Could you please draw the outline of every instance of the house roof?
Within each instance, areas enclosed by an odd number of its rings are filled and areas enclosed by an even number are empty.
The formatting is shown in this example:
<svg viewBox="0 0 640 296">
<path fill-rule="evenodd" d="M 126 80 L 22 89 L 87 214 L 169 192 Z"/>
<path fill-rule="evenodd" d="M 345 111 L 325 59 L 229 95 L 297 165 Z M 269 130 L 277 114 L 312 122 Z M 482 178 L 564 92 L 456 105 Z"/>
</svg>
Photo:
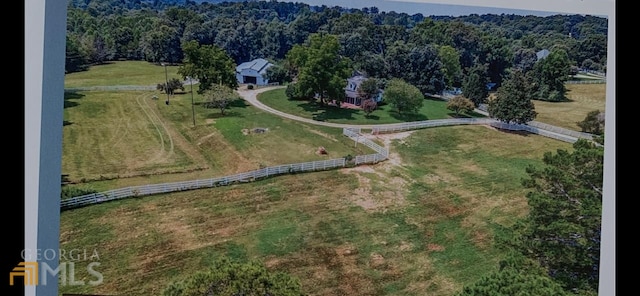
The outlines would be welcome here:
<svg viewBox="0 0 640 296">
<path fill-rule="evenodd" d="M 347 78 L 347 86 L 344 88 L 345 92 L 345 96 L 350 98 L 354 98 L 354 99 L 359 97 L 358 90 L 358 89 L 362 82 L 368 79 L 368 78 L 358 73 L 356 75 L 349 78 Z M 350 83 L 355 85 L 355 89 L 350 89 L 349 87 Z M 381 88 L 379 91 L 379 95 L 380 95 L 384 92 Z"/>
<path fill-rule="evenodd" d="M 258 73 L 262 75 L 266 73 L 266 69 L 273 65 L 273 64 L 264 59 L 260 58 L 247 62 L 245 62 L 237 66 L 236 69 L 237 72 L 241 72 L 242 70 L 249 69 L 257 71 Z"/>
<path fill-rule="evenodd" d="M 357 98 L 358 96 L 357 90 L 362 82 L 367 78 L 361 75 L 356 75 L 358 76 L 354 76 L 347 79 L 348 82 L 346 87 L 345 88 L 345 95 L 348 97 L 353 98 Z M 355 86 L 353 90 L 349 88 L 349 86 L 352 82 Z"/>
<path fill-rule="evenodd" d="M 550 51 L 546 49 L 542 49 L 544 50 L 541 50 L 536 53 L 538 61 L 539 60 L 545 58 L 549 55 Z"/>
</svg>

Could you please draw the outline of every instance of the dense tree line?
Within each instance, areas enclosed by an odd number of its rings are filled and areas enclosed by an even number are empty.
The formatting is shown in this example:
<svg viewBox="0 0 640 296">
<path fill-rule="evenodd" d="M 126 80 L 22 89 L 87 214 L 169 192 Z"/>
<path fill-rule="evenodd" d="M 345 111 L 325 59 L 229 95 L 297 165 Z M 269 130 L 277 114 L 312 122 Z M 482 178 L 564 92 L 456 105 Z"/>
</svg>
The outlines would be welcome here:
<svg viewBox="0 0 640 296">
<path fill-rule="evenodd" d="M 400 78 L 416 86 L 423 92 L 436 93 L 446 88 L 461 87 L 476 65 L 483 65 L 485 70 L 480 79 L 500 84 L 512 67 L 533 67 L 536 52 L 542 49 L 563 49 L 571 66 L 606 72 L 607 19 L 601 17 L 574 15 L 558 15 L 546 17 L 509 15 L 473 15 L 457 17 L 443 17 L 380 11 L 374 7 L 359 9 L 309 5 L 301 3 L 266 1 L 235 2 L 167 0 L 113 0 L 109 1 L 69 0 L 67 22 L 67 72 L 84 70 L 90 65 L 115 60 L 144 60 L 155 63 L 181 63 L 184 58 L 182 44 L 192 40 L 204 45 L 214 45 L 224 50 L 237 64 L 256 58 L 266 58 L 275 62 L 284 60 L 287 54 L 295 45 L 304 43 L 313 33 L 325 33 L 337 36 L 340 47 L 339 53 L 353 62 L 353 67 L 372 77 L 387 79 Z"/>
</svg>

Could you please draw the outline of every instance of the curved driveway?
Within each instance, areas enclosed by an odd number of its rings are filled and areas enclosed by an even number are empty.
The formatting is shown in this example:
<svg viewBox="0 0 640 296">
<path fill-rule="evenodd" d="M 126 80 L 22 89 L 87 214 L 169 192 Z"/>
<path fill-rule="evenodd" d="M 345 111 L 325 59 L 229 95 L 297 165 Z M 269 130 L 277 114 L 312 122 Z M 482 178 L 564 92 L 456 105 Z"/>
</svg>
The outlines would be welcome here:
<svg viewBox="0 0 640 296">
<path fill-rule="evenodd" d="M 268 87 L 250 90 L 246 89 L 238 90 L 238 94 L 245 100 L 252 105 L 264 111 L 289 119 L 312 124 L 330 127 L 343 128 L 359 128 L 364 129 L 383 128 L 387 127 L 388 128 L 405 126 L 408 122 L 385 124 L 344 124 L 319 121 L 294 115 L 277 110 L 264 104 L 257 99 L 257 95 L 263 92 L 284 87 L 285 86 L 274 86 L 272 87 Z M 557 127 L 532 121 L 527 124 L 538 130 L 543 130 L 546 135 L 556 139 L 572 142 L 576 141 L 579 138 L 591 139 L 590 134 L 580 133 Z M 439 119 L 438 122 L 450 122 L 452 125 L 460 121 L 457 119 Z M 486 112 L 479 110 L 479 112 L 486 113 Z"/>
<path fill-rule="evenodd" d="M 376 127 L 389 127 L 407 124 L 405 123 L 377 124 L 344 124 L 319 121 L 294 115 L 277 110 L 264 104 L 257 100 L 257 95 L 263 92 L 279 88 L 283 88 L 283 86 L 276 86 L 274 87 L 268 87 L 250 90 L 238 90 L 239 95 L 252 105 L 260 109 L 282 117 L 294 120 L 317 125 L 340 128 L 355 128 L 370 129 Z"/>
</svg>

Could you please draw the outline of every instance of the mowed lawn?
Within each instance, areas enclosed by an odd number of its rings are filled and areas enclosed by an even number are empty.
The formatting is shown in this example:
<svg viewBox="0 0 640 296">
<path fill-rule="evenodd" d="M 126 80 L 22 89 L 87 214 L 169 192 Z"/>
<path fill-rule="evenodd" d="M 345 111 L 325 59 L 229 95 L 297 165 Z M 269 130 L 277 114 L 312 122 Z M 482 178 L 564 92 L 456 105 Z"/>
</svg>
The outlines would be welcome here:
<svg viewBox="0 0 640 296">
<path fill-rule="evenodd" d="M 112 92 L 93 91 L 89 92 L 66 92 L 64 107 L 62 173 L 67 174 L 72 182 L 85 182 L 123 178 L 142 175 L 151 175 L 195 169 L 207 164 L 197 163 L 194 155 L 190 155 L 176 142 L 175 135 L 166 125 L 166 121 L 159 117 L 154 102 L 149 99 L 149 93 L 141 92 Z"/>
<path fill-rule="evenodd" d="M 218 109 L 205 109 L 201 95 L 194 95 L 195 106 L 192 110 L 190 93 L 176 94 L 170 98 L 170 104 L 166 105 L 161 93 L 156 91 L 146 92 L 119 91 L 114 92 L 83 91 L 66 93 L 64 115 L 62 173 L 69 175 L 70 181 L 102 191 L 130 186 L 218 177 L 275 165 L 339 158 L 349 155 L 367 154 L 372 152 L 362 145 L 355 147 L 352 141 L 342 135 L 342 129 L 315 126 L 284 119 L 252 107 L 242 100 L 233 101 L 224 116 Z M 317 153 L 319 147 L 324 147 L 328 154 L 321 155 Z M 256 133 L 255 128 L 262 129 L 264 133 Z M 195 113 L 196 125 L 192 125 Z M 157 95 L 161 99 L 152 99 Z"/>
<path fill-rule="evenodd" d="M 577 123 L 583 121 L 589 112 L 597 110 L 604 112 L 606 109 L 606 84 L 566 84 L 568 91 L 567 96 L 570 100 L 566 102 L 556 102 L 534 101 L 535 109 L 538 114 L 535 120 L 541 122 L 577 131 L 581 130 Z"/>
<path fill-rule="evenodd" d="M 524 188 L 519 184 L 528 165 L 541 165 L 542 154 L 561 148 L 571 150 L 571 144 L 535 135 L 505 132 L 484 126 L 456 126 L 427 129 L 377 139 L 391 146 L 390 159 L 377 165 L 314 173 L 290 175 L 239 185 L 123 200 L 61 212 L 61 248 L 97 250 L 100 264 L 96 269 L 104 276 L 103 284 L 95 286 L 60 286 L 61 292 L 124 295 L 159 295 L 169 282 L 204 269 L 217 257 L 226 256 L 239 261 L 254 259 L 262 260 L 270 269 L 288 272 L 301 280 L 304 290 L 312 295 L 450 295 L 498 267 L 498 261 L 505 255 L 493 245 L 493 236 L 501 225 L 508 225 L 527 212 Z M 90 280 L 94 278 L 81 268 L 75 278 Z"/>
<path fill-rule="evenodd" d="M 155 64 L 144 61 L 113 61 L 105 64 L 92 66 L 86 71 L 65 74 L 65 88 L 74 88 L 100 86 L 134 85 L 141 86 L 153 86 L 161 83 L 165 83 L 166 79 L 177 78 L 183 80 L 177 73 L 179 66 L 167 66 L 165 75 L 165 68 L 159 64 Z"/>
<path fill-rule="evenodd" d="M 285 94 L 285 87 L 280 89 L 270 90 L 258 95 L 258 100 L 266 105 L 283 112 L 297 115 L 301 117 L 322 121 L 347 124 L 383 124 L 438 119 L 453 118 L 456 113 L 446 108 L 446 101 L 435 98 L 428 97 L 423 101 L 423 105 L 416 114 L 400 114 L 389 104 L 383 104 L 368 116 L 360 109 L 341 108 L 334 106 L 321 106 L 316 102 L 312 102 L 304 100 L 289 100 Z M 484 117 L 484 115 L 472 112 L 469 116 L 478 117 Z M 469 115 L 461 114 L 462 117 Z"/>
</svg>

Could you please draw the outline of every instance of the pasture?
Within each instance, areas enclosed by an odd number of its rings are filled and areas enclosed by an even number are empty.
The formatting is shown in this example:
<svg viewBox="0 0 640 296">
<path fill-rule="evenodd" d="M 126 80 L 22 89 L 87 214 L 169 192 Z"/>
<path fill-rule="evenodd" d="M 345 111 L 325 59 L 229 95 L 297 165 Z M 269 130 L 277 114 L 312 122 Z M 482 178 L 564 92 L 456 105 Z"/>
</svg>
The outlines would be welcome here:
<svg viewBox="0 0 640 296">
<path fill-rule="evenodd" d="M 583 121 L 588 113 L 595 110 L 599 110 L 603 112 L 606 110 L 606 84 L 567 84 L 568 93 L 567 94 L 569 101 L 565 102 L 556 102 L 534 101 L 535 109 L 538 114 L 535 120 L 541 122 L 577 131 L 580 131 L 580 127 L 577 124 L 577 122 Z"/>
<path fill-rule="evenodd" d="M 233 174 L 275 165 L 338 158 L 348 155 L 364 154 L 366 147 L 355 147 L 352 141 L 342 135 L 340 129 L 309 125 L 278 117 L 257 109 L 241 100 L 234 101 L 224 117 L 218 109 L 208 109 L 203 107 L 201 96 L 195 94 L 195 127 L 193 123 L 190 94 L 185 93 L 172 96 L 169 105 L 165 105 L 164 98 L 153 99 L 159 92 L 143 92 L 121 91 L 115 92 L 93 91 L 80 91 L 66 94 L 65 123 L 63 130 L 63 146 L 62 171 L 74 185 L 89 186 L 99 191 L 130 186 L 189 180 Z M 319 147 L 324 147 L 328 154 L 316 154 Z M 258 128 L 263 133 L 255 133 Z"/>
<path fill-rule="evenodd" d="M 101 255 L 100 271 L 104 276 L 104 283 L 97 286 L 69 286 L 60 288 L 62 292 L 141 295 L 158 295 L 169 281 L 204 268 L 218 256 L 228 256 L 236 260 L 260 259 L 271 269 L 286 271 L 300 279 L 305 290 L 312 295 L 425 295 L 449 295 L 494 269 L 503 255 L 493 244 L 493 235 L 500 225 L 508 225 L 526 212 L 525 192 L 519 184 L 526 165 L 539 165 L 543 152 L 570 148 L 570 144 L 534 135 L 501 132 L 484 126 L 458 126 L 428 129 L 397 135 L 380 136 L 379 140 L 391 146 L 391 159 L 376 165 L 307 174 L 288 175 L 246 184 L 123 200 L 62 212 L 61 217 L 61 248 L 96 248 Z"/>
<path fill-rule="evenodd" d="M 300 279 L 306 292 L 313 295 L 450 295 L 494 269 L 505 254 L 495 247 L 493 237 L 505 226 L 527 213 L 526 192 L 520 184 L 528 165 L 541 165 L 542 154 L 560 149 L 571 150 L 571 144 L 531 134 L 499 131 L 485 126 L 451 126 L 378 136 L 372 140 L 390 147 L 390 159 L 375 165 L 304 174 L 287 175 L 245 184 L 121 200 L 62 212 L 60 248 L 96 250 L 100 255 L 100 266 L 95 269 L 104 275 L 104 282 L 96 286 L 60 286 L 60 292 L 124 295 L 159 295 L 170 281 L 203 269 L 217 257 L 226 256 L 239 261 L 259 259 L 271 269 L 285 271 Z M 63 169 L 78 186 L 90 186 L 98 191 L 128 186 L 215 177 L 273 165 L 371 153 L 367 148 L 343 137 L 340 129 L 310 125 L 284 119 L 261 111 L 241 101 L 234 101 L 226 116 L 220 116 L 219 110 L 203 108 L 201 95 L 195 95 L 195 127 L 192 118 L 191 93 L 181 93 L 171 97 L 169 105 L 165 105 L 163 94 L 156 91 L 132 92 L 81 91 L 66 94 L 63 139 Z M 581 90 L 604 85 L 569 85 L 574 96 L 563 122 L 579 121 L 594 107 L 604 104 L 596 90 Z M 105 64 L 75 76 L 68 75 L 66 85 L 96 85 L 99 78 L 109 85 L 122 83 L 116 69 L 102 70 Z M 555 109 L 566 105 L 535 103 L 539 121 L 555 124 L 540 118 L 546 113 L 551 121 L 559 119 Z M 156 84 L 164 81 L 163 67 L 150 65 L 162 75 L 138 78 L 140 83 Z M 429 120 L 448 115 L 446 108 L 432 106 Z M 91 279 L 85 269 L 76 270 L 76 279 Z M 322 157 L 314 152 L 323 145 L 330 154 Z M 255 128 L 269 128 L 265 133 L 242 133 Z M 131 67 L 128 63 L 118 63 L 126 72 Z"/>
</svg>

